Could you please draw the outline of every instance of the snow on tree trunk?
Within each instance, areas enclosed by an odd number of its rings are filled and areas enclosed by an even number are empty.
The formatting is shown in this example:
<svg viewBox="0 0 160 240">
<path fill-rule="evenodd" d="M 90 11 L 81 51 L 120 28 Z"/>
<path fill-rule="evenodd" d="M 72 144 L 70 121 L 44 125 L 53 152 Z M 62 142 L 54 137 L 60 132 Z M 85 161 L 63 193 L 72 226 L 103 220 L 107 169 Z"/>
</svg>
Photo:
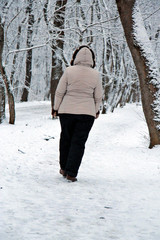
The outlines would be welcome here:
<svg viewBox="0 0 160 240">
<path fill-rule="evenodd" d="M 5 118 L 5 88 L 2 80 L 0 78 L 0 123 L 2 123 L 4 118 Z"/>
<path fill-rule="evenodd" d="M 152 50 L 152 46 L 145 29 L 137 0 L 116 0 L 121 20 L 124 30 L 127 42 L 129 47 L 136 67 L 140 82 L 141 93 L 142 103 L 144 113 L 149 131 L 150 139 L 150 148 L 156 145 L 160 145 L 160 78 L 154 54 Z"/>
<path fill-rule="evenodd" d="M 144 104 L 146 118 L 150 132 L 151 142 L 151 146 L 149 147 L 152 147 L 157 144 L 160 144 L 160 75 L 158 70 L 158 66 L 156 60 L 155 55 L 152 49 L 151 43 L 149 39 L 143 23 L 142 17 L 140 11 L 137 1 L 136 1 L 133 8 L 133 16 L 132 14 L 133 22 L 133 30 L 134 44 L 140 48 L 141 54 L 144 59 L 146 67 L 147 72 L 147 76 L 145 84 L 147 85 L 149 92 L 148 94 L 150 98 L 149 106 L 145 104 L 145 101 L 147 96 L 145 96 L 143 100 Z M 143 87 L 141 91 L 144 91 Z M 149 109 L 150 113 L 149 115 L 148 111 Z M 145 92 L 143 94 L 145 95 Z"/>
<path fill-rule="evenodd" d="M 56 40 L 52 42 L 52 63 L 51 82 L 51 105 L 53 110 L 55 93 L 60 77 L 62 76 L 63 68 L 63 55 L 64 37 L 64 30 L 65 14 L 65 10 L 67 2 L 67 0 L 65 0 L 61 1 L 57 0 L 54 14 L 54 27 L 58 37 L 57 38 Z"/>
<path fill-rule="evenodd" d="M 32 74 L 32 49 L 30 49 L 27 51 L 26 58 L 26 72 L 25 83 L 25 87 L 24 87 L 21 99 L 21 101 L 28 101 L 29 89 L 31 84 Z M 27 39 L 27 48 L 31 48 L 33 46 L 32 43 L 33 27 L 34 21 L 33 6 L 33 0 L 28 0 L 28 7 L 26 12 L 28 13 L 28 22 Z"/>
<path fill-rule="evenodd" d="M 1 18 L 0 20 L 0 72 L 1 74 L 6 87 L 8 98 L 9 109 L 10 117 L 9 122 L 10 124 L 14 124 L 15 120 L 15 106 L 14 97 L 10 82 L 9 81 L 6 74 L 5 69 L 2 63 L 2 55 L 4 44 L 4 27 L 2 23 L 1 22 Z"/>
</svg>

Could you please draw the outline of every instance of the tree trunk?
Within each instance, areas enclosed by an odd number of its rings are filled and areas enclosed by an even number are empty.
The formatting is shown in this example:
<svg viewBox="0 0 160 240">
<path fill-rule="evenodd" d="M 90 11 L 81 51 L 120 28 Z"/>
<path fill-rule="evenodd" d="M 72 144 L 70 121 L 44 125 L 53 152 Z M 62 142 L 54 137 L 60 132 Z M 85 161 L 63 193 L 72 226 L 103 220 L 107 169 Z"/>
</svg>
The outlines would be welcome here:
<svg viewBox="0 0 160 240">
<path fill-rule="evenodd" d="M 10 81 L 12 85 L 13 86 L 15 82 L 14 80 L 14 76 L 16 71 L 16 65 L 17 61 L 18 53 L 15 53 L 13 58 L 12 67 L 10 78 Z M 18 50 L 20 47 L 20 40 L 22 32 L 22 25 L 24 24 L 26 17 L 25 17 L 22 22 L 18 27 L 17 40 L 16 46 L 16 50 Z M 18 81 L 16 81 L 16 84 L 18 84 Z"/>
<path fill-rule="evenodd" d="M 6 74 L 5 69 L 2 63 L 2 55 L 4 44 L 4 29 L 2 24 L 1 23 L 1 18 L 0 21 L 0 72 L 1 74 L 6 87 L 8 98 L 9 109 L 10 117 L 9 122 L 10 124 L 14 124 L 15 120 L 15 108 L 14 97 L 11 87 L 11 85 L 8 79 Z"/>
<path fill-rule="evenodd" d="M 56 3 L 55 11 L 54 16 L 54 27 L 58 36 L 58 39 L 52 42 L 52 61 L 51 80 L 51 105 L 53 110 L 55 93 L 60 77 L 62 76 L 63 68 L 62 63 L 63 65 L 63 48 L 64 42 L 63 37 L 64 39 L 64 33 L 63 28 L 64 30 L 65 14 L 65 10 L 67 2 L 67 0 L 63 0 L 61 1 L 57 0 Z"/>
<path fill-rule="evenodd" d="M 142 34 L 140 35 L 141 37 L 138 42 L 135 31 L 135 27 L 137 27 L 140 22 L 141 15 L 140 14 L 139 9 L 137 5 L 137 0 L 116 0 L 117 5 L 120 16 L 126 39 L 134 61 L 137 71 L 139 77 L 141 92 L 142 104 L 144 113 L 149 131 L 150 139 L 150 144 L 149 149 L 156 145 L 160 145 L 160 111 L 157 109 L 160 109 L 160 103 L 158 99 L 160 96 L 158 85 L 158 73 L 154 74 L 157 76 L 153 77 L 153 70 L 151 67 L 151 63 L 150 59 L 146 56 L 149 56 L 146 48 L 144 48 L 146 40 L 149 41 L 143 24 L 141 24 Z M 144 33 L 146 37 L 144 42 L 143 39 Z M 142 39 L 142 45 L 140 43 Z M 136 14 L 139 13 L 139 15 Z"/>
<path fill-rule="evenodd" d="M 25 87 L 24 87 L 21 99 L 22 103 L 24 100 L 25 102 L 28 101 L 29 89 L 31 84 L 32 70 L 32 49 L 31 49 L 27 51 L 26 58 L 26 72 L 25 83 Z M 28 22 L 27 39 L 27 48 L 29 48 L 33 46 L 32 43 L 33 27 L 34 21 L 34 17 L 32 9 L 33 5 L 33 0 L 28 0 L 28 6 L 27 10 L 28 16 Z"/>
<path fill-rule="evenodd" d="M 0 78 L 0 125 L 2 123 L 5 117 L 5 88 L 3 83 Z"/>
</svg>

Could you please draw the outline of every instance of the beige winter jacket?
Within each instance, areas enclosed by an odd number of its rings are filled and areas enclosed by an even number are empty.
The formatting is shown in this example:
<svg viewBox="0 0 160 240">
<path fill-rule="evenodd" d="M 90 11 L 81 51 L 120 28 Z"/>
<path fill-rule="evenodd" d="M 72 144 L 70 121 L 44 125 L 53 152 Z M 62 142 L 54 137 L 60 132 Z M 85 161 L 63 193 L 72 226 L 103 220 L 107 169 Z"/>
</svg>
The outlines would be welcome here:
<svg viewBox="0 0 160 240">
<path fill-rule="evenodd" d="M 93 60 L 91 52 L 87 47 L 83 47 L 85 48 L 80 49 L 76 56 L 74 62 L 74 66 L 67 67 L 60 80 L 56 90 L 55 97 L 54 110 L 58 110 L 58 113 L 81 114 L 91 115 L 95 117 L 97 112 L 99 111 L 100 106 L 102 99 L 102 84 L 97 71 L 92 68 L 93 64 Z"/>
</svg>

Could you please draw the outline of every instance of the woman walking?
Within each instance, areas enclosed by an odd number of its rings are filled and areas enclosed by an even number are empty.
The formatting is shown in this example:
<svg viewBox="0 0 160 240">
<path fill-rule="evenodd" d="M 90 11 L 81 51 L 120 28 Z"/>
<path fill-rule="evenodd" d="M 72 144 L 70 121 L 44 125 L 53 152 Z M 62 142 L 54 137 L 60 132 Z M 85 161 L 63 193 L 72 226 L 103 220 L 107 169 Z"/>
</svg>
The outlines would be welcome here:
<svg viewBox="0 0 160 240">
<path fill-rule="evenodd" d="M 93 69 L 95 66 L 95 56 L 93 51 L 87 46 L 83 45 L 76 50 L 73 55 L 71 62 L 71 66 L 66 69 L 60 80 L 56 90 L 55 97 L 54 108 L 52 112 L 53 117 L 59 115 L 61 127 L 60 146 L 60 173 L 69 180 L 73 182 L 77 180 L 76 176 L 77 176 L 84 152 L 86 140 L 93 125 L 95 118 L 98 118 L 99 114 L 99 110 L 102 99 L 102 85 L 99 77 L 99 73 Z"/>
</svg>

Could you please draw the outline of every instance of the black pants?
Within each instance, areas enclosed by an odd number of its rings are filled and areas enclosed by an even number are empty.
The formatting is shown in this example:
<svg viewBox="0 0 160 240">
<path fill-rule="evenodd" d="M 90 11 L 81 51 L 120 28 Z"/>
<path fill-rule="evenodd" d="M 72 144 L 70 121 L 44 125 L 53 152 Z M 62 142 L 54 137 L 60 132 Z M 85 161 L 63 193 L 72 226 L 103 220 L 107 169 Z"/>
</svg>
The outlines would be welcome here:
<svg viewBox="0 0 160 240">
<path fill-rule="evenodd" d="M 60 140 L 60 165 L 61 169 L 65 170 L 67 174 L 73 177 L 76 177 L 78 173 L 78 170 L 80 166 L 84 152 L 86 140 L 87 140 L 89 133 L 93 125 L 94 121 L 94 117 L 89 115 L 64 114 L 60 114 L 61 133 Z"/>
</svg>

